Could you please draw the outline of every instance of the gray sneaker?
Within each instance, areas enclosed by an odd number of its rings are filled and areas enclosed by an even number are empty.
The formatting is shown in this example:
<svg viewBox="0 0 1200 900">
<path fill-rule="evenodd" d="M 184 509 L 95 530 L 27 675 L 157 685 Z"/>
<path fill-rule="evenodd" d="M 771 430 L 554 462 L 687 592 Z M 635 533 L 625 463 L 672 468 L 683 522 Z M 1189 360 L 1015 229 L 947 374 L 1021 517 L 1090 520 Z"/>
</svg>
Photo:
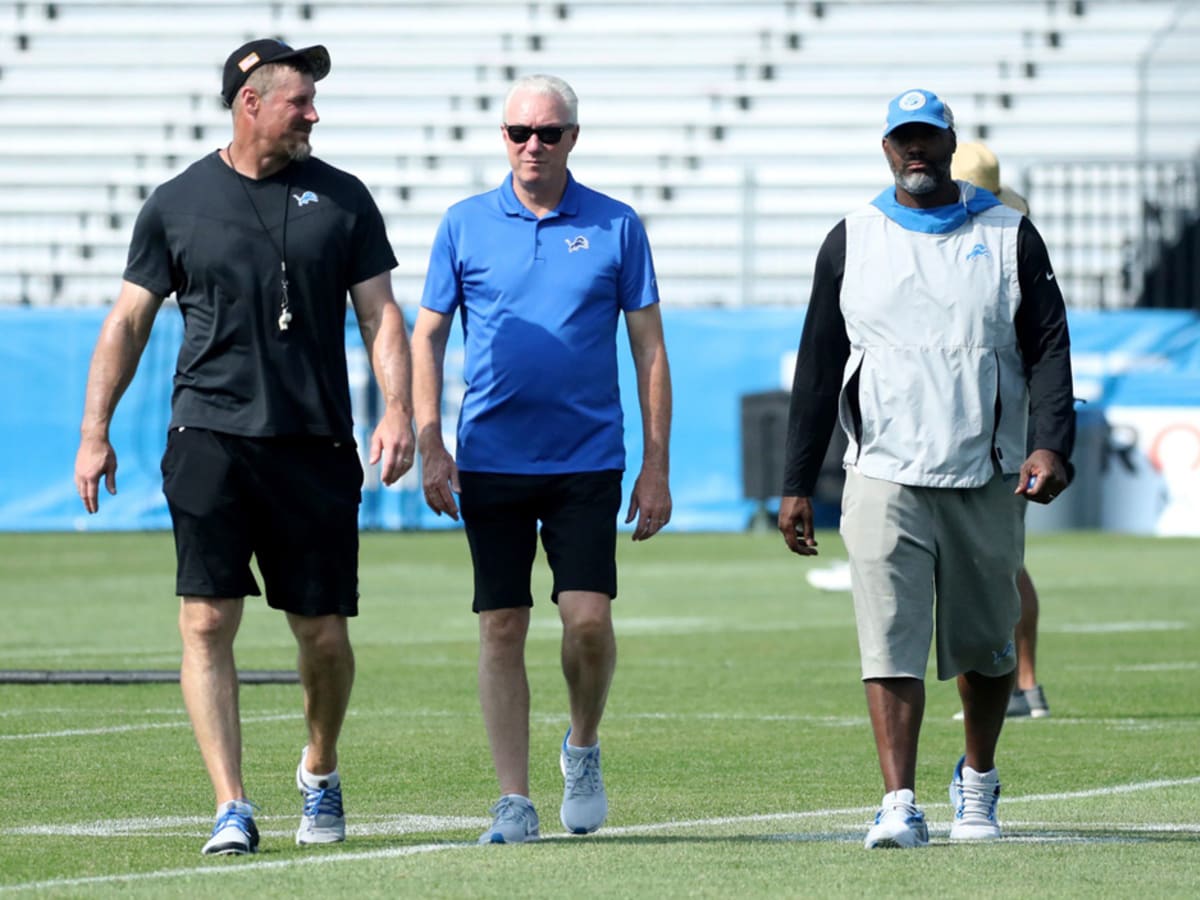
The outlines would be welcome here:
<svg viewBox="0 0 1200 900">
<path fill-rule="evenodd" d="M 1041 718 L 1050 716 L 1050 710 L 1040 683 L 1032 689 L 1026 690 L 1015 689 L 1010 696 L 1006 712 L 1006 718 Z M 962 710 L 957 710 L 952 717 L 955 721 L 961 721 L 965 718 Z"/>
<path fill-rule="evenodd" d="M 1040 684 L 1029 690 L 1016 689 L 1010 697 L 1006 713 L 1006 718 L 1020 718 L 1024 717 L 1039 718 L 1050 716 L 1050 710 L 1041 685 Z"/>
<path fill-rule="evenodd" d="M 493 824 L 479 838 L 478 844 L 509 844 L 535 841 L 539 839 L 539 820 L 534 806 L 528 798 L 513 793 L 502 797 L 489 809 L 494 818 Z"/>
<path fill-rule="evenodd" d="M 560 819 L 564 827 L 573 834 L 589 834 L 599 829 L 606 819 L 608 808 L 607 797 L 601 773 L 599 744 L 589 748 L 578 748 L 567 745 L 570 734 L 569 728 L 562 742 L 560 757 L 560 767 L 565 779 L 563 799 L 560 809 Z"/>
<path fill-rule="evenodd" d="M 306 746 L 296 771 L 296 785 L 302 796 L 303 804 L 301 821 L 295 837 L 297 845 L 321 844 L 345 841 L 346 828 L 340 779 L 335 775 L 327 780 L 323 778 L 317 788 L 306 785 L 302 777 L 307 751 Z"/>
</svg>

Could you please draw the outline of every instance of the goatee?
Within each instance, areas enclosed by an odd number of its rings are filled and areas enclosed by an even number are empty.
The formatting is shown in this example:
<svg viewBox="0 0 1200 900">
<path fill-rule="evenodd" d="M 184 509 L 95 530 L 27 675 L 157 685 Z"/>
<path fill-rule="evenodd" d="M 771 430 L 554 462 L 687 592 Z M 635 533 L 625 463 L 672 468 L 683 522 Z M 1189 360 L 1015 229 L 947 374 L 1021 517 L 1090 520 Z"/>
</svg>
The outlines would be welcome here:
<svg viewBox="0 0 1200 900">
<path fill-rule="evenodd" d="M 311 145 L 306 141 L 297 141 L 289 147 L 288 154 L 290 160 L 296 162 L 302 162 L 306 161 L 311 157 L 312 151 Z"/>
<path fill-rule="evenodd" d="M 921 195 L 932 193 L 938 186 L 938 180 L 932 174 L 924 172 L 916 173 L 901 173 L 896 175 L 896 184 L 903 190 L 912 195 Z"/>
</svg>

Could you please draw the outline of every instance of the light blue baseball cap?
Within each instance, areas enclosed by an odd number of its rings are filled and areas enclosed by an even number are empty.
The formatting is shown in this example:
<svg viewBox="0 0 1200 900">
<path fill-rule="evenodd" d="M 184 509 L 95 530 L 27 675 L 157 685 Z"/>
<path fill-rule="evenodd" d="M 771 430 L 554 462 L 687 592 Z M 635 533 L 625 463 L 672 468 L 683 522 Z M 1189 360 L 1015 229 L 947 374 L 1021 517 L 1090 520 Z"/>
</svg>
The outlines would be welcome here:
<svg viewBox="0 0 1200 900">
<path fill-rule="evenodd" d="M 914 89 L 903 92 L 892 100 L 889 104 L 884 137 L 900 126 L 912 123 L 922 123 L 948 130 L 954 130 L 953 115 L 949 107 L 932 92 L 920 89 Z"/>
</svg>

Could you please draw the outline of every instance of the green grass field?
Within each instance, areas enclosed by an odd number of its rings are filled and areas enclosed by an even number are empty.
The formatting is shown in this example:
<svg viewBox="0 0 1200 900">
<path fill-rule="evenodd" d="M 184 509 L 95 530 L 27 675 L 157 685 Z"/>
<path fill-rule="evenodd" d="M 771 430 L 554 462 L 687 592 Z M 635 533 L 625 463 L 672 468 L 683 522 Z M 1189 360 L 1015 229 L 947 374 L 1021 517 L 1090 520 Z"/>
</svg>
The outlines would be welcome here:
<svg viewBox="0 0 1200 900">
<path fill-rule="evenodd" d="M 777 535 L 663 535 L 643 546 L 621 541 L 621 594 L 615 605 L 620 658 L 602 734 L 611 810 L 607 827 L 584 839 L 560 834 L 557 749 L 567 722 L 558 655 L 559 628 L 541 559 L 528 657 L 533 698 L 533 794 L 546 840 L 517 847 L 474 847 L 496 790 L 475 694 L 476 621 L 469 610 L 471 581 L 465 539 L 458 534 L 365 534 L 362 555 L 362 614 L 353 626 L 359 674 L 341 749 L 350 835 L 344 846 L 299 849 L 292 840 L 300 805 L 291 779 L 304 736 L 296 685 L 253 685 L 242 688 L 246 783 L 264 836 L 257 856 L 209 859 L 198 854 L 211 822 L 212 800 L 176 685 L 0 685 L 0 730 L 5 788 L 0 796 L 0 895 L 29 896 L 501 897 L 966 897 L 1195 897 L 1200 889 L 1200 544 L 1101 534 L 1035 536 L 1027 557 L 1043 599 L 1039 670 L 1054 715 L 1047 720 L 1009 722 L 1000 745 L 1002 842 L 979 846 L 949 845 L 946 784 L 963 745 L 953 685 L 931 681 L 916 787 L 934 838 L 924 851 L 864 851 L 860 842 L 882 791 L 860 683 L 849 596 L 811 590 L 803 572 L 842 554 L 836 534 L 822 535 L 823 556 L 813 563 L 789 555 Z M 0 669 L 170 669 L 179 662 L 170 534 L 4 535 L 0 535 L 4 623 L 0 631 Z M 293 642 L 281 616 L 251 600 L 237 645 L 242 668 L 290 668 Z"/>
</svg>

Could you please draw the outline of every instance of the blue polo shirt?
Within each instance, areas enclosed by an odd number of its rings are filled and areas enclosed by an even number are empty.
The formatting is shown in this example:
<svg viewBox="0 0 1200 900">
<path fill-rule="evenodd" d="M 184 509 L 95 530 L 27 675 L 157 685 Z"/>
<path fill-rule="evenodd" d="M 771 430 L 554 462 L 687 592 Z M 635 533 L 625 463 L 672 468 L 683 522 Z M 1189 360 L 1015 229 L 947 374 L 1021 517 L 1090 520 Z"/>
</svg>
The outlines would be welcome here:
<svg viewBox="0 0 1200 900">
<path fill-rule="evenodd" d="M 465 344 L 464 377 L 466 388 L 458 424 L 456 462 L 461 470 L 513 474 L 555 474 L 624 468 L 623 416 L 619 397 L 616 331 L 620 312 L 641 309 L 659 301 L 651 251 L 642 225 L 632 207 L 578 184 L 568 172 L 567 187 L 557 209 L 539 220 L 514 195 L 511 173 L 500 187 L 457 203 L 445 214 L 434 241 L 421 306 L 448 315 L 461 308 Z"/>
</svg>

